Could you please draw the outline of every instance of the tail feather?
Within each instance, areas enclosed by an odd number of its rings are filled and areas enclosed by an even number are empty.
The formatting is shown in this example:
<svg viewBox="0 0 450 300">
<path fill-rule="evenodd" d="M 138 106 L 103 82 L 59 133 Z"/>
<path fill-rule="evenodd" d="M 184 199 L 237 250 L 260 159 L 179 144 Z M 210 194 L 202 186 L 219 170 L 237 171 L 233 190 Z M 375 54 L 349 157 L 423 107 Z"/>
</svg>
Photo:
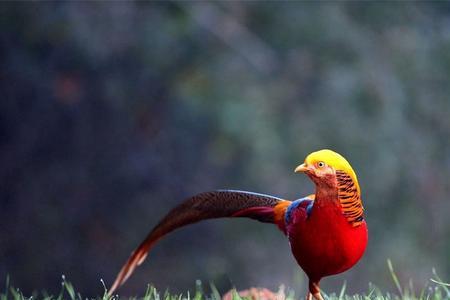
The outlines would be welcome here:
<svg viewBox="0 0 450 300">
<path fill-rule="evenodd" d="M 220 190 L 198 194 L 188 199 L 170 211 L 154 228 L 145 239 L 131 255 L 120 271 L 115 280 L 108 293 L 111 296 L 119 286 L 121 286 L 131 275 L 137 266 L 139 266 L 145 259 L 149 251 L 159 239 L 178 228 L 207 219 L 230 217 L 245 217 L 268 223 L 276 223 L 281 229 L 283 225 L 279 224 L 279 219 L 280 206 L 285 210 L 289 201 L 267 195 L 241 191 L 227 190 Z"/>
</svg>

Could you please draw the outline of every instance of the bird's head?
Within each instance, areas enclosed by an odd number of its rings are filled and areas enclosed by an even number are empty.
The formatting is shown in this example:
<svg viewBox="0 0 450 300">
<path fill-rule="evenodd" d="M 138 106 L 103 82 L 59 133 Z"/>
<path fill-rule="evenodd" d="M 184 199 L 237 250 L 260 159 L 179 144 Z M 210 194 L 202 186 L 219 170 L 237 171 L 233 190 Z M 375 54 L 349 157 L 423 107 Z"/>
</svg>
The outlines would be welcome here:
<svg viewBox="0 0 450 300">
<path fill-rule="evenodd" d="M 302 172 L 308 175 L 317 185 L 324 184 L 329 185 L 336 181 L 336 172 L 339 171 L 343 172 L 351 177 L 357 188 L 359 193 L 359 187 L 356 175 L 354 171 L 348 162 L 344 157 L 337 153 L 331 150 L 326 149 L 313 152 L 307 156 L 303 164 L 299 165 L 295 170 L 295 172 Z"/>
</svg>

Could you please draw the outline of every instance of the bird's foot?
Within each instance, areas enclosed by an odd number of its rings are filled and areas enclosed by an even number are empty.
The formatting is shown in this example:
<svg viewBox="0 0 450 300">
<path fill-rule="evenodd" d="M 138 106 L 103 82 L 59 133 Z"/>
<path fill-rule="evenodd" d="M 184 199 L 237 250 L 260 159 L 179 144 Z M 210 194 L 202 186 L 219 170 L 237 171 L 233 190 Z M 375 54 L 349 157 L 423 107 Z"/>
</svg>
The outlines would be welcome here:
<svg viewBox="0 0 450 300">
<path fill-rule="evenodd" d="M 313 297 L 311 293 L 309 291 L 305 297 L 305 300 L 313 300 Z"/>
</svg>

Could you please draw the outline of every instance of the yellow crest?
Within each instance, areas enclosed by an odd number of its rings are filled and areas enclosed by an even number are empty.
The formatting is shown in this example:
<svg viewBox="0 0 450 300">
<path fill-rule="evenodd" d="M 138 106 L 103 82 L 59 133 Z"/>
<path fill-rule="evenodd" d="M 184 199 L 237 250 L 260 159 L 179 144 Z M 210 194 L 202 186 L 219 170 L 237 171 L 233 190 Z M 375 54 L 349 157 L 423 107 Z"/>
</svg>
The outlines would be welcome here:
<svg viewBox="0 0 450 300">
<path fill-rule="evenodd" d="M 331 150 L 327 149 L 323 149 L 315 152 L 313 152 L 306 157 L 305 162 L 308 165 L 317 163 L 321 161 L 332 167 L 336 170 L 342 171 L 346 173 L 351 177 L 355 184 L 357 188 L 359 194 L 360 190 L 359 185 L 356 174 L 347 160 L 341 155 Z"/>
</svg>

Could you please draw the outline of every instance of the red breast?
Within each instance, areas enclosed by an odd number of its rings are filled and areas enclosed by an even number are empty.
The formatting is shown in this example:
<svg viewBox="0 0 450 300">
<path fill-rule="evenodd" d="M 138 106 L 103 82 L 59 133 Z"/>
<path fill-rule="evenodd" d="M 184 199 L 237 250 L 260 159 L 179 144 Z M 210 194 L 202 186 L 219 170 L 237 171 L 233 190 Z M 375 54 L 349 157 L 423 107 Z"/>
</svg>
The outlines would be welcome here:
<svg viewBox="0 0 450 300">
<path fill-rule="evenodd" d="M 291 246 L 292 251 L 298 263 L 311 279 L 319 279 L 323 277 L 340 273 L 345 271 L 355 265 L 362 256 L 366 248 L 368 237 L 367 225 L 364 220 L 356 227 L 349 223 L 342 213 L 339 207 L 331 204 L 329 205 L 313 208 L 308 217 L 305 210 L 298 210 L 294 212 L 292 221 L 287 227 L 287 231 Z"/>
</svg>

